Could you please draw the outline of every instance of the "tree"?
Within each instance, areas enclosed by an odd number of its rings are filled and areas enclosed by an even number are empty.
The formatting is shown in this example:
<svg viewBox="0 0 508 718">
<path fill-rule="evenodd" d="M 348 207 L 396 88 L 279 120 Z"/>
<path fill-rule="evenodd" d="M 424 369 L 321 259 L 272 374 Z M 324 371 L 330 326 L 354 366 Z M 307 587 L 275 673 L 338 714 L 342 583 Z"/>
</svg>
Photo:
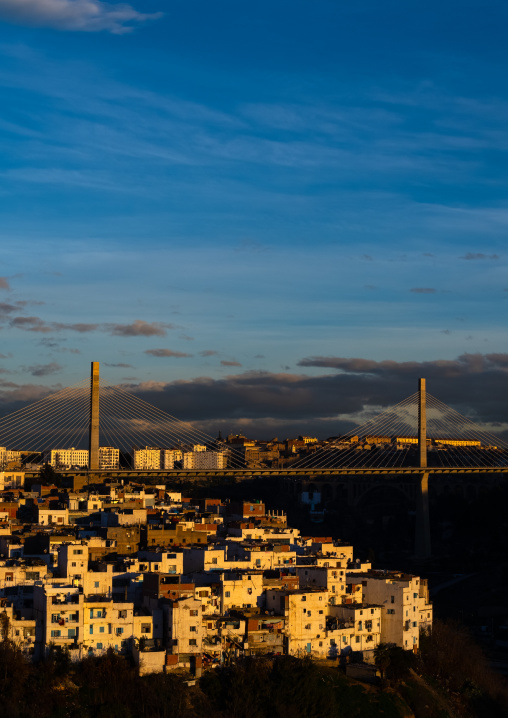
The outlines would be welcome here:
<svg viewBox="0 0 508 718">
<path fill-rule="evenodd" d="M 42 485 L 49 485 L 53 484 L 60 487 L 62 481 L 62 477 L 47 461 L 41 468 L 39 472 L 39 477 Z"/>
</svg>

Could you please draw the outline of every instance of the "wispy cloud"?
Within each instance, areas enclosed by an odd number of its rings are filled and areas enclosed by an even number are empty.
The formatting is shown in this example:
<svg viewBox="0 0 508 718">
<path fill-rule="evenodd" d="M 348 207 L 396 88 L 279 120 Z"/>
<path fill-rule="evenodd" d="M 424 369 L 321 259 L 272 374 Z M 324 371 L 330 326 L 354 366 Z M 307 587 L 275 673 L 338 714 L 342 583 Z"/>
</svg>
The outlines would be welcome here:
<svg viewBox="0 0 508 718">
<path fill-rule="evenodd" d="M 218 354 L 218 352 L 213 350 L 204 350 L 199 352 L 199 355 L 203 357 L 208 357 L 213 356 Z"/>
<path fill-rule="evenodd" d="M 62 370 L 62 366 L 55 362 L 44 365 L 35 365 L 23 368 L 27 371 L 33 376 L 40 377 L 45 376 L 56 373 Z"/>
<path fill-rule="evenodd" d="M 434 294 L 436 293 L 436 289 L 432 288 L 424 287 L 414 287 L 409 290 L 410 292 L 418 294 Z"/>
<path fill-rule="evenodd" d="M 231 361 L 223 360 L 220 362 L 221 366 L 228 367 L 240 367 L 243 365 L 242 364 L 236 361 Z"/>
<path fill-rule="evenodd" d="M 168 329 L 173 329 L 174 325 L 161 322 L 149 322 L 142 320 L 136 320 L 129 324 L 119 324 L 75 323 L 47 322 L 39 317 L 31 316 L 19 316 L 11 319 L 9 323 L 12 327 L 32 332 L 43 333 L 70 331 L 82 334 L 97 331 L 106 332 L 113 336 L 132 337 L 166 336 Z M 15 311 L 19 307 L 6 304 L 0 306 L 0 316 L 4 305 L 3 313 Z"/>
<path fill-rule="evenodd" d="M 165 336 L 168 332 L 165 330 L 174 328 L 174 325 L 166 323 L 156 322 L 147 322 L 143 320 L 136 320 L 130 324 L 115 324 L 105 325 L 113 335 L 118 336 L 130 337 L 137 336 Z"/>
<path fill-rule="evenodd" d="M 180 352 L 169 349 L 151 349 L 145 351 L 145 355 L 146 354 L 157 357 L 172 357 L 181 358 L 190 357 L 193 355 L 186 353 Z"/>
<path fill-rule="evenodd" d="M 52 331 L 52 328 L 45 323 L 42 319 L 33 316 L 27 317 L 20 317 L 22 316 L 13 318 L 10 323 L 12 327 L 32 332 L 43 333 L 47 333 Z"/>
<path fill-rule="evenodd" d="M 489 255 L 482 253 L 477 253 L 469 252 L 459 258 L 470 261 L 473 260 L 483 260 L 487 259 L 494 260 L 499 260 L 500 256 L 496 254 Z"/>
<path fill-rule="evenodd" d="M 116 34 L 124 34 L 132 31 L 137 24 L 162 17 L 162 13 L 145 14 L 138 11 L 128 4 L 112 4 L 103 2 L 99 0 L 0 0 L 0 18 L 18 24 L 34 26 L 50 27 L 58 30 L 92 32 L 105 31 Z"/>
<path fill-rule="evenodd" d="M 9 282 L 8 282 L 7 278 L 3 277 L 0 277 L 0 289 L 9 290 L 10 288 Z"/>
</svg>

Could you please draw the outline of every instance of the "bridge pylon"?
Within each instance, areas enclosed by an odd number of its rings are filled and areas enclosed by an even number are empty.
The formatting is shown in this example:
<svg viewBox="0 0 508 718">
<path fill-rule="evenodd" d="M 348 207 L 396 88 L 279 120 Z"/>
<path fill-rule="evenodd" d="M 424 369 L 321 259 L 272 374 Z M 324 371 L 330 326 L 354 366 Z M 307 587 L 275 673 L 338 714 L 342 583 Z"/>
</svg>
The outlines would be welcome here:
<svg viewBox="0 0 508 718">
<path fill-rule="evenodd" d="M 89 437 L 89 460 L 88 467 L 89 471 L 97 471 L 99 468 L 99 362 L 91 362 L 90 406 Z"/>
</svg>

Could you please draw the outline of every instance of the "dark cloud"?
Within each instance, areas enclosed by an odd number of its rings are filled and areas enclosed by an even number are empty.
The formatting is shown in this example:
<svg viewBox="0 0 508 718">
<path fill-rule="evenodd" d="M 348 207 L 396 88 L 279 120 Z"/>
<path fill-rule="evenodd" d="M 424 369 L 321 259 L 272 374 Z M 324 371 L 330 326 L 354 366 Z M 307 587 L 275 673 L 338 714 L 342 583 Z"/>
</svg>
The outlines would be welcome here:
<svg viewBox="0 0 508 718">
<path fill-rule="evenodd" d="M 443 329 L 445 330 L 441 330 L 440 333 L 442 333 L 446 335 L 448 335 L 452 334 L 452 331 L 449 329 Z"/>
<path fill-rule="evenodd" d="M 128 337 L 139 336 L 144 336 L 148 337 L 153 336 L 165 336 L 167 333 L 166 329 L 173 329 L 174 325 L 165 323 L 155 322 L 147 322 L 143 320 L 136 320 L 130 324 L 123 325 L 121 324 L 114 324 L 106 325 L 112 335 Z"/>
<path fill-rule="evenodd" d="M 240 367 L 243 365 L 242 364 L 236 361 L 229 361 L 223 360 L 219 363 L 223 366 L 228 367 Z"/>
<path fill-rule="evenodd" d="M 362 260 L 367 261 L 373 261 L 373 257 L 371 255 L 367 254 L 363 254 L 361 257 Z"/>
<path fill-rule="evenodd" d="M 482 253 L 475 253 L 469 252 L 464 255 L 460 257 L 460 259 L 469 260 L 482 260 L 487 259 L 496 260 L 500 259 L 500 255 L 494 254 L 489 255 Z"/>
<path fill-rule="evenodd" d="M 325 366 L 343 371 L 318 377 L 287 373 L 247 372 L 217 380 L 202 378 L 184 382 L 141 384 L 129 387 L 136 394 L 183 420 L 202 422 L 212 434 L 218 423 L 248 422 L 258 436 L 275 432 L 280 434 L 292 427 L 299 427 L 297 433 L 320 429 L 321 436 L 332 435 L 352 428 L 358 414 L 373 407 L 390 407 L 416 392 L 419 377 L 426 377 L 428 392 L 478 422 L 506 422 L 505 397 L 508 393 L 508 354 L 464 354 L 456 359 L 418 362 L 374 361 L 365 359 L 321 358 L 302 360 L 301 366 Z"/>
<path fill-rule="evenodd" d="M 104 362 L 104 365 L 108 367 L 117 368 L 133 368 L 133 366 L 129 364 L 125 363 L 110 363 Z"/>
<path fill-rule="evenodd" d="M 432 288 L 422 287 L 414 287 L 416 288 L 411 288 L 409 291 L 413 293 L 422 294 L 432 294 L 436 293 L 436 289 Z"/>
<path fill-rule="evenodd" d="M 56 373 L 62 370 L 63 368 L 62 366 L 55 362 L 44 365 L 37 365 L 26 367 L 24 367 L 24 370 L 29 372 L 33 376 L 40 377 L 45 376 Z"/>
<path fill-rule="evenodd" d="M 169 349 L 151 349 L 145 351 L 145 355 L 146 354 L 157 357 L 175 357 L 180 358 L 191 357 L 191 354 L 185 353 L 180 352 Z"/>
<path fill-rule="evenodd" d="M 431 257 L 432 258 L 436 256 L 434 254 L 429 252 L 425 252 L 424 254 L 423 252 L 423 256 L 427 257 Z"/>
<path fill-rule="evenodd" d="M 204 350 L 198 353 L 202 357 L 208 357 L 213 356 L 218 354 L 218 352 L 213 350 Z"/>
<path fill-rule="evenodd" d="M 9 290 L 10 288 L 9 282 L 8 281 L 6 277 L 0 277 L 0 289 Z"/>
</svg>

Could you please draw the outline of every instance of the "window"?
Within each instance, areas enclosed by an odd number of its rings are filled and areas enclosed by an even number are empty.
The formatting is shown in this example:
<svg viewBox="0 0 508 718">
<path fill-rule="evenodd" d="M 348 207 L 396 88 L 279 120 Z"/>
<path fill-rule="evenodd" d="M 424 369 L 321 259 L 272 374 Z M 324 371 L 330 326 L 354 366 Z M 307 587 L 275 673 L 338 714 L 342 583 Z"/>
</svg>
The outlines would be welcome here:
<svg viewBox="0 0 508 718">
<path fill-rule="evenodd" d="M 97 649 L 101 649 L 103 648 L 103 644 L 101 643 L 97 643 Z"/>
<path fill-rule="evenodd" d="M 94 582 L 94 586 L 95 588 L 99 588 L 99 582 Z"/>
<path fill-rule="evenodd" d="M 189 646 L 197 646 L 197 640 L 195 639 L 190 639 L 189 642 Z"/>
<path fill-rule="evenodd" d="M 218 562 L 218 560 L 215 556 L 213 559 L 212 557 L 211 563 L 216 565 Z"/>
<path fill-rule="evenodd" d="M 392 595 L 391 598 L 391 602 L 392 604 L 395 603 L 395 596 Z"/>
<path fill-rule="evenodd" d="M 225 593 L 225 597 L 228 598 L 230 597 L 230 591 L 226 591 Z"/>
<path fill-rule="evenodd" d="M 76 549 L 74 550 L 73 551 L 73 555 L 81 555 L 83 554 L 83 550 L 81 549 Z"/>
<path fill-rule="evenodd" d="M 116 630 L 116 635 L 122 635 L 124 630 L 123 627 L 117 627 Z"/>
<path fill-rule="evenodd" d="M 190 626 L 189 628 L 190 632 L 197 632 L 197 627 L 195 626 Z"/>
<path fill-rule="evenodd" d="M 99 628 L 99 632 L 102 633 L 106 632 L 105 631 L 105 630 L 104 626 L 100 626 Z"/>
<path fill-rule="evenodd" d="M 306 601 L 306 596 L 305 595 L 301 597 L 303 598 L 301 599 L 303 602 Z"/>
<path fill-rule="evenodd" d="M 51 632 L 51 636 L 52 638 L 56 637 L 60 637 L 61 633 L 60 630 L 52 630 Z"/>
<path fill-rule="evenodd" d="M 142 624 L 141 627 L 141 633 L 146 634 L 144 633 L 149 634 L 150 632 L 150 624 Z"/>
<path fill-rule="evenodd" d="M 68 637 L 71 638 L 75 637 L 76 635 L 76 629 L 72 628 L 68 629 Z"/>
<path fill-rule="evenodd" d="M 190 610 L 190 616 L 198 616 L 198 610 Z"/>
<path fill-rule="evenodd" d="M 90 635 L 93 635 L 93 624 L 89 626 L 89 631 Z"/>
<path fill-rule="evenodd" d="M 361 639 L 361 637 L 360 636 L 356 636 L 356 643 L 360 643 Z"/>
<path fill-rule="evenodd" d="M 58 614 L 52 614 L 51 618 L 51 622 L 54 623 L 58 623 L 60 619 L 60 615 Z"/>
<path fill-rule="evenodd" d="M 395 610 L 393 609 L 387 609 L 387 614 L 395 615 L 393 614 L 395 614 Z"/>
</svg>

